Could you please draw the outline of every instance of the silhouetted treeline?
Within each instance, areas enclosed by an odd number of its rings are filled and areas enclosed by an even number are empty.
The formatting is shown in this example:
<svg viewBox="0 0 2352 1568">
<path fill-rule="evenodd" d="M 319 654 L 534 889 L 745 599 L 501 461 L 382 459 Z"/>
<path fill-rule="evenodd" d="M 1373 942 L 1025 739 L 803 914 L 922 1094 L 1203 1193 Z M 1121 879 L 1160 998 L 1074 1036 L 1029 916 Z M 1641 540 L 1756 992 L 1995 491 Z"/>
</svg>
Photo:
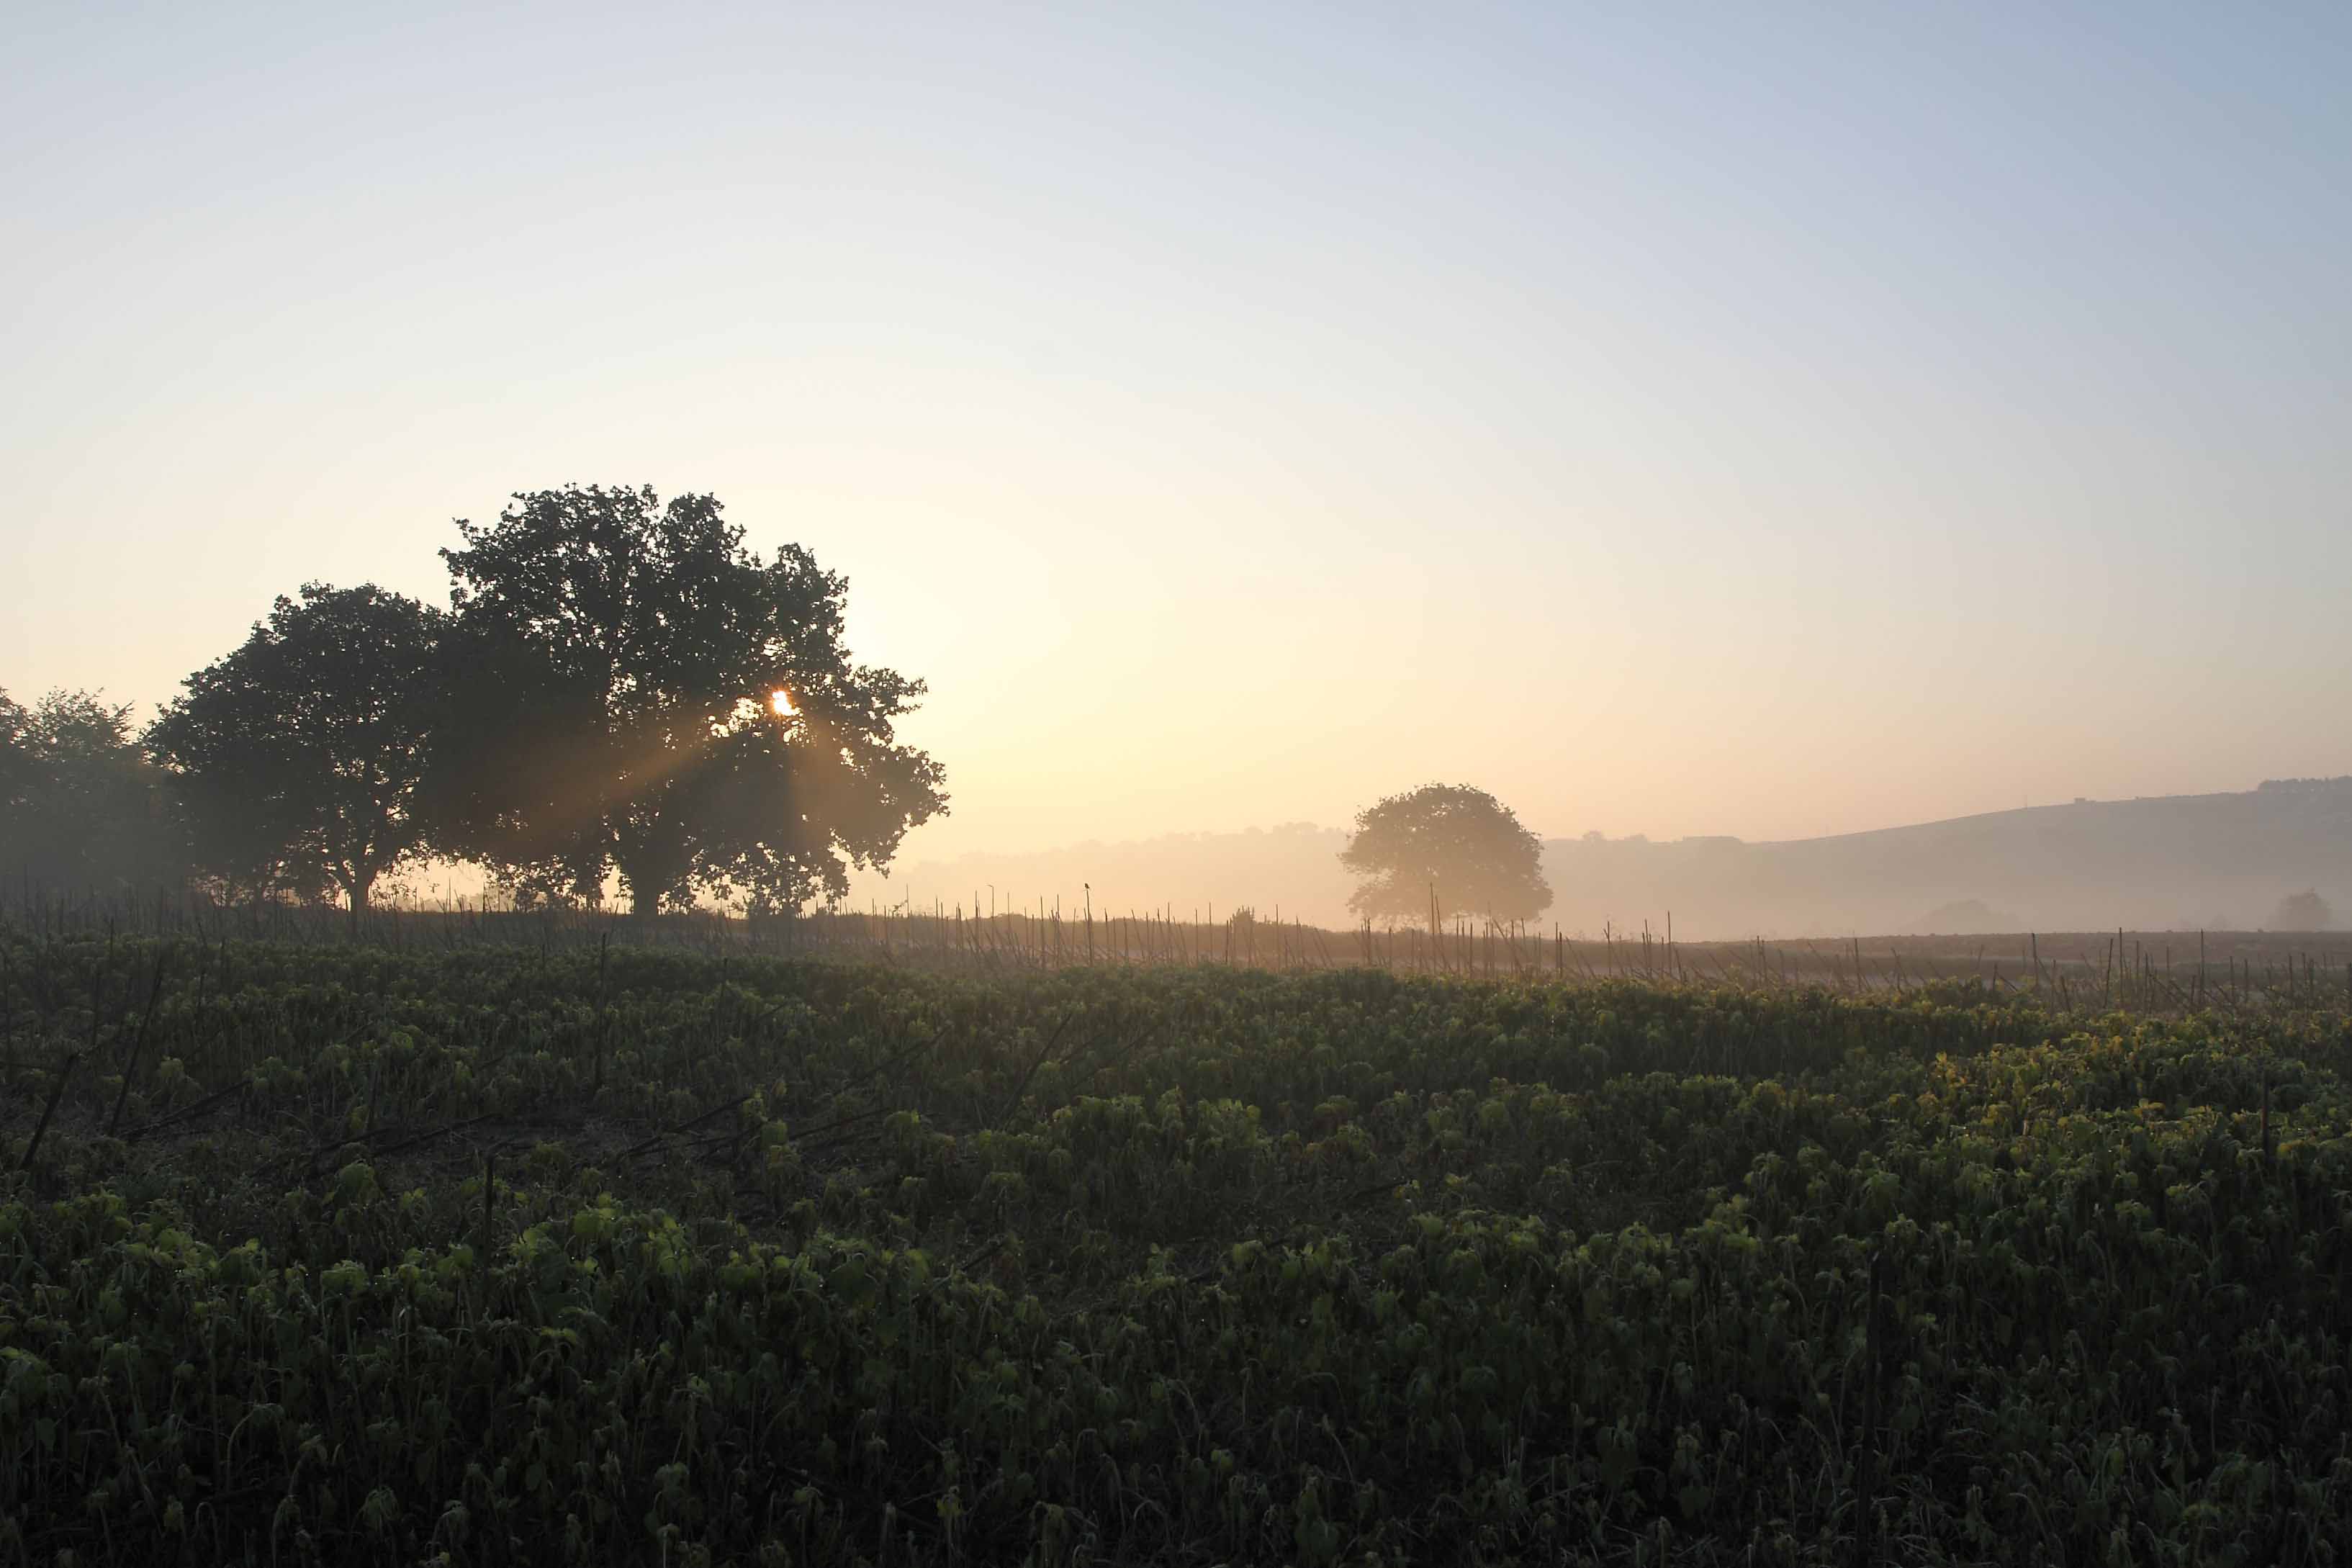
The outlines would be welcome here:
<svg viewBox="0 0 2352 1568">
<path fill-rule="evenodd" d="M 0 878 L 17 897 L 33 889 L 118 892 L 181 883 L 193 870 L 185 822 L 172 791 L 131 730 L 131 704 L 113 704 L 98 692 L 53 690 L 27 708 L 0 689 Z"/>
<path fill-rule="evenodd" d="M 446 611 L 375 586 L 307 585 L 277 602 L 242 644 L 193 675 L 154 723 L 134 737 L 128 706 L 64 692 L 0 713 L 0 874 L 65 897 L 172 885 L 226 902 L 339 902 L 357 923 L 384 880 L 434 856 L 476 862 L 519 904 L 598 908 L 615 885 L 637 914 L 715 901 L 761 913 L 841 898 L 850 870 L 886 867 L 908 828 L 945 809 L 940 766 L 892 734 L 926 688 L 891 670 L 853 662 L 843 642 L 847 584 L 794 544 L 761 556 L 710 496 L 575 486 L 520 494 L 492 524 L 457 523 L 463 547 L 441 552 L 453 584 Z"/>
</svg>

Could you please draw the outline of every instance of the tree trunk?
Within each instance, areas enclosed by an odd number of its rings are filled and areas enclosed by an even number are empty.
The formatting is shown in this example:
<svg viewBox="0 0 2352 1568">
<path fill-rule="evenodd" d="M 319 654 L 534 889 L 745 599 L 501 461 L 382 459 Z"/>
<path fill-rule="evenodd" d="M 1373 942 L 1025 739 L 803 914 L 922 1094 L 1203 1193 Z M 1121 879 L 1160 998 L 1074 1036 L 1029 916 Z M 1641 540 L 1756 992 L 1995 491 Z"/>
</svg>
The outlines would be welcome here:
<svg viewBox="0 0 2352 1568">
<path fill-rule="evenodd" d="M 687 868 L 684 856 L 667 855 L 656 847 L 639 846 L 631 856 L 615 855 L 615 862 L 623 887 L 630 900 L 630 917 L 637 921 L 649 920 L 658 913 L 662 890 L 677 885 Z"/>
<path fill-rule="evenodd" d="M 623 889 L 629 900 L 629 918 L 635 921 L 650 921 L 659 911 L 660 889 L 667 884 L 667 880 L 642 863 L 635 870 L 625 862 L 618 866 Z"/>
<path fill-rule="evenodd" d="M 362 869 L 354 874 L 347 883 L 348 927 L 351 936 L 357 937 L 370 908 L 370 898 L 374 876 L 373 871 Z"/>
</svg>

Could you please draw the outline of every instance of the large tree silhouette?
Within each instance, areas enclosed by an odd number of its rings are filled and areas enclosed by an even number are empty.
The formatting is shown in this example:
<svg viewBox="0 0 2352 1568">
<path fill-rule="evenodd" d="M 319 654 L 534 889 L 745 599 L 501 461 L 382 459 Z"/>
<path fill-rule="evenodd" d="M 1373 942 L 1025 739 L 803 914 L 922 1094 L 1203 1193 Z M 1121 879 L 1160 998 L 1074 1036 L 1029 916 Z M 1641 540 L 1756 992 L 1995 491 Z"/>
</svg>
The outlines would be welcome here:
<svg viewBox="0 0 2352 1568">
<path fill-rule="evenodd" d="M 1540 841 L 1493 796 L 1471 786 L 1433 784 L 1390 796 L 1358 814 L 1355 833 L 1339 858 L 1360 881 L 1349 905 L 1365 919 L 1420 919 L 1430 915 L 1433 900 L 1444 910 L 1476 913 L 1497 921 L 1529 920 L 1551 903 L 1552 893 L 1540 869 Z"/>
<path fill-rule="evenodd" d="M 490 863 L 520 894 L 598 902 L 614 875 L 641 915 L 709 893 L 773 910 L 846 894 L 848 868 L 886 866 L 908 829 L 945 808 L 941 768 L 920 752 L 894 742 L 893 721 L 912 710 L 925 686 L 887 669 L 854 665 L 842 643 L 846 582 L 791 543 L 762 560 L 708 494 L 660 499 L 650 489 L 569 487 L 517 495 L 494 525 L 458 521 L 464 547 L 442 552 L 452 575 L 456 623 L 445 684 L 451 699 L 436 748 L 431 796 L 449 849 Z"/>
<path fill-rule="evenodd" d="M 425 852 L 426 832 L 416 805 L 429 727 L 436 707 L 435 647 L 444 616 L 427 605 L 370 584 L 341 590 L 313 583 L 296 598 L 281 597 L 238 649 L 186 679 L 185 690 L 146 732 L 149 748 L 177 778 L 199 862 L 236 893 L 317 896 L 332 888 L 344 896 L 356 926 L 379 879 Z"/>
</svg>

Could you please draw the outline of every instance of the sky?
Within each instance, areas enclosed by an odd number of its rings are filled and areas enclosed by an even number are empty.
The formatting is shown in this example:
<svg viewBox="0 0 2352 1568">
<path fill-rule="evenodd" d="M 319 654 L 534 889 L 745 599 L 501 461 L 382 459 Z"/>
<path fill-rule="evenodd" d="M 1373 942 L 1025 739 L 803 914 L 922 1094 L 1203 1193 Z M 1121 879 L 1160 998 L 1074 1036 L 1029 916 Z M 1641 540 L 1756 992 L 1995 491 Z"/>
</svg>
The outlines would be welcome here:
<svg viewBox="0 0 2352 1568">
<path fill-rule="evenodd" d="M 2263 777 L 2352 773 L 2352 6 L 2310 5 L 796 5 L 596 8 L 52 5 L 17 3 L 0 76 L 0 689 L 100 688 L 148 711 L 302 582 L 373 583 L 442 601 L 453 518 L 491 519 L 510 492 L 579 481 L 715 492 L 758 548 L 796 540 L 849 579 L 853 651 L 930 683 L 902 734 L 945 763 L 952 814 L 909 836 L 913 858 L 1301 821 L 1339 826 L 1378 797 L 1438 778 L 1489 788 L 1543 835 L 1809 837 L 2063 799 L 2247 788 Z"/>
</svg>

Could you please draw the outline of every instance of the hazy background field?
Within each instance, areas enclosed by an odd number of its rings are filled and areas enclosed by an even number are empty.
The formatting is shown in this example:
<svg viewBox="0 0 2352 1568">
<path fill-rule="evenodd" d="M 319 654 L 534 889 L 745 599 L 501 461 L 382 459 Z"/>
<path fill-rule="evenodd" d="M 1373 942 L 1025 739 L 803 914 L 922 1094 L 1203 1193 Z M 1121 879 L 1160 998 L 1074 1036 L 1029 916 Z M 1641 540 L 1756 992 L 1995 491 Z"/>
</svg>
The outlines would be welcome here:
<svg viewBox="0 0 2352 1568">
<path fill-rule="evenodd" d="M 2203 795 L 2056 805 L 1812 839 L 1748 843 L 1733 837 L 1546 837 L 1541 862 L 1557 900 L 1540 922 L 1576 936 L 1664 929 L 1670 912 L 1678 935 L 1709 942 L 1758 935 L 1958 934 L 2064 931 L 2230 931 L 2272 927 L 2281 900 L 2314 889 L 2338 911 L 2352 911 L 2352 780 Z M 1035 909 L 1039 896 L 1071 914 L 1090 896 L 1097 911 L 1165 910 L 1184 921 L 1228 915 L 1237 904 L 1332 927 L 1353 924 L 1346 901 L 1353 884 L 1336 859 L 1349 835 L 1343 828 L 1293 824 L 1240 833 L 1175 835 L 1024 854 L 974 854 L 934 861 L 915 857 L 891 877 L 861 879 L 856 905 L 972 905 Z"/>
</svg>

